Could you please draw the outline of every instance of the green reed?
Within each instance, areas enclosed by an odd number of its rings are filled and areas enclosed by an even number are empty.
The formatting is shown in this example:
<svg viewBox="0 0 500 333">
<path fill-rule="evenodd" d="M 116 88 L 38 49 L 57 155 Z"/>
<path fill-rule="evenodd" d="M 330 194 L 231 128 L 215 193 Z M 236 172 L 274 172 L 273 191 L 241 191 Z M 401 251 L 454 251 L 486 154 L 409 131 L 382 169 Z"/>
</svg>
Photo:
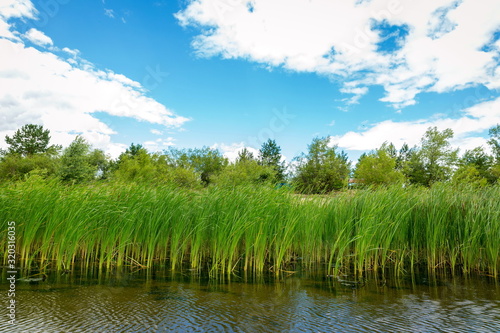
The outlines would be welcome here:
<svg viewBox="0 0 500 333">
<path fill-rule="evenodd" d="M 257 275 L 268 269 L 278 274 L 295 270 L 297 264 L 306 269 L 325 264 L 333 274 L 393 269 L 396 275 L 423 265 L 429 270 L 446 269 L 465 272 L 478 272 L 499 276 L 500 253 L 500 185 L 483 189 L 459 188 L 438 184 L 430 189 L 396 187 L 350 191 L 324 196 L 295 195 L 289 190 L 250 186 L 233 187 L 211 187 L 198 191 L 169 187 L 108 183 L 80 186 L 67 186 L 34 178 L 0 187 L 0 230 L 6 235 L 7 221 L 16 221 L 19 265 L 25 267 L 36 266 L 69 269 L 76 266 L 108 268 L 117 266 L 150 267 L 157 264 L 167 265 L 173 270 L 185 268 L 208 271 L 213 275 L 234 273 L 242 270 Z M 0 237 L 0 247 L 6 249 L 8 237 Z"/>
</svg>

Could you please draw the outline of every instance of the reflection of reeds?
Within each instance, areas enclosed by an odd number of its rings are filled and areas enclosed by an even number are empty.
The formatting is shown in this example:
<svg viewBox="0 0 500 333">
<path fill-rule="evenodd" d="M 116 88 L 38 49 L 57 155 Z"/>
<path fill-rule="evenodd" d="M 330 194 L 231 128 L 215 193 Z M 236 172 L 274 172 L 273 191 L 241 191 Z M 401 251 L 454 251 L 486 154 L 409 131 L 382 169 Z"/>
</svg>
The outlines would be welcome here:
<svg viewBox="0 0 500 333">
<path fill-rule="evenodd" d="M 306 200 L 287 191 L 263 187 L 209 188 L 198 192 L 176 188 L 110 184 L 69 187 L 50 182 L 30 181 L 0 188 L 0 219 L 6 236 L 7 221 L 17 221 L 17 246 L 21 266 L 50 263 L 60 270 L 76 265 L 108 267 L 128 265 L 142 267 L 166 263 L 174 270 L 188 263 L 193 269 L 207 268 L 214 273 L 228 273 L 241 269 L 257 274 L 268 268 L 277 273 L 290 271 L 289 264 L 300 261 L 304 268 L 323 262 L 336 274 L 353 268 L 355 272 L 391 267 L 397 273 L 425 264 L 431 271 L 442 268 L 460 269 L 464 272 L 479 271 L 498 276 L 500 255 L 500 186 L 490 187 L 479 190 L 436 185 L 431 189 L 394 187 L 337 194 L 331 197 L 312 197 Z M 0 237 L 0 247 L 6 249 L 8 237 Z"/>
</svg>

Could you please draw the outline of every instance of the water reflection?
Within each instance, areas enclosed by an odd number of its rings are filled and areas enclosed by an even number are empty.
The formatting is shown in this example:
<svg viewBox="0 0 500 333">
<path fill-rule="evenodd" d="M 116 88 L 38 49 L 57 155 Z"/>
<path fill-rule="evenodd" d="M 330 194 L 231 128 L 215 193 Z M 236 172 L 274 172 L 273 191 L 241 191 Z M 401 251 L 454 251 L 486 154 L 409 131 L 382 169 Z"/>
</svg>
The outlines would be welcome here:
<svg viewBox="0 0 500 333">
<path fill-rule="evenodd" d="M 130 272 L 111 272 L 107 274 L 81 274 L 77 272 L 65 275 L 50 273 L 45 281 L 33 283 L 18 281 L 16 288 L 17 312 L 17 327 L 7 325 L 6 312 L 2 307 L 0 332 L 500 332 L 500 288 L 497 281 L 486 278 L 461 278 L 444 277 L 433 279 L 422 277 L 405 280 L 381 279 L 367 276 L 362 283 L 344 283 L 358 281 L 347 278 L 337 279 L 326 277 L 326 274 L 291 276 L 278 280 L 264 278 L 256 282 L 238 278 L 218 281 L 205 278 L 195 272 L 186 272 L 173 276 L 166 270 Z M 0 287 L 7 291 L 5 272 Z"/>
</svg>

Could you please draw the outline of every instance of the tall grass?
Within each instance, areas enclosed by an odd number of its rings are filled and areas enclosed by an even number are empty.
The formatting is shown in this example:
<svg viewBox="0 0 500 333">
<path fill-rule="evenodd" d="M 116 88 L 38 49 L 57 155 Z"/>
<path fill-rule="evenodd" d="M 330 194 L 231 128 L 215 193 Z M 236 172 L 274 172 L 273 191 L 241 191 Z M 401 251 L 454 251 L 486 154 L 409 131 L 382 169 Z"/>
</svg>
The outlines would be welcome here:
<svg viewBox="0 0 500 333">
<path fill-rule="evenodd" d="M 437 185 L 430 189 L 393 187 L 374 190 L 349 191 L 329 196 L 298 196 L 287 190 L 261 187 L 210 188 L 198 191 L 167 187 L 149 187 L 136 185 L 105 184 L 67 187 L 56 182 L 33 179 L 0 187 L 0 219 L 1 227 L 0 248 L 7 249 L 7 221 L 16 221 L 19 264 L 25 267 L 34 265 L 68 269 L 77 265 L 105 268 L 128 265 L 142 267 L 164 264 L 174 270 L 187 266 L 192 269 L 208 269 L 211 274 L 230 273 L 241 270 L 255 274 L 268 270 L 279 274 L 293 269 L 292 265 L 299 263 L 306 268 L 324 264 L 335 274 L 345 271 L 360 272 L 391 268 L 396 274 L 424 265 L 431 271 L 438 269 L 460 270 L 466 273 L 475 271 L 498 276 L 500 256 L 500 186 L 490 187 L 481 190 Z"/>
</svg>

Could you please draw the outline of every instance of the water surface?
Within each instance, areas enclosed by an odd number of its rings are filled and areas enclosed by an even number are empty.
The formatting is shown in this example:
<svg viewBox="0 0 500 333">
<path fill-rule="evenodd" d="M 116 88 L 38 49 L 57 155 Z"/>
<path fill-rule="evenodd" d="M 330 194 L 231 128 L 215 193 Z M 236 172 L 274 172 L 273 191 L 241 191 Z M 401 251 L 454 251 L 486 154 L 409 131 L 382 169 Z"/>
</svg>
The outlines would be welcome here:
<svg viewBox="0 0 500 333">
<path fill-rule="evenodd" d="M 8 325 L 5 306 L 1 312 L 0 332 L 489 332 L 500 332 L 500 282 L 488 277 L 441 277 L 430 278 L 425 275 L 395 279 L 366 276 L 363 280 L 345 276 L 336 279 L 321 272 L 313 275 L 299 272 L 276 280 L 272 278 L 253 279 L 235 276 L 229 280 L 216 280 L 205 278 L 196 272 L 186 271 L 174 275 L 166 270 L 110 272 L 106 274 L 70 272 L 66 274 L 50 272 L 44 281 L 16 281 L 16 326 Z M 8 289 L 5 272 L 2 276 L 2 292 L 5 296 Z"/>
</svg>

